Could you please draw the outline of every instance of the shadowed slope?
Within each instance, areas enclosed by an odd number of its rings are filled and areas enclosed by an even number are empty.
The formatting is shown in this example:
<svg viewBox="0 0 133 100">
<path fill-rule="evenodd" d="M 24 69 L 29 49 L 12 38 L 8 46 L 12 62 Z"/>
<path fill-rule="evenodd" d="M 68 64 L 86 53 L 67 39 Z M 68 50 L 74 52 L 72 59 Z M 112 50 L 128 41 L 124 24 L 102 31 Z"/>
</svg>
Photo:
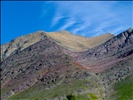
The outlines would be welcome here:
<svg viewBox="0 0 133 100">
<path fill-rule="evenodd" d="M 120 86 L 120 84 L 121 80 L 123 82 L 125 78 L 130 76 L 131 78 L 132 79 L 133 78 L 132 73 L 133 75 L 133 29 L 131 29 L 131 28 L 127 30 L 114 37 L 102 44 L 98 46 L 91 49 L 88 49 L 87 51 L 79 53 L 79 55 L 77 52 L 77 56 L 74 56 L 76 63 L 79 64 L 85 69 L 92 72 L 96 73 L 96 74 L 102 82 L 104 87 L 105 87 L 105 100 L 125 100 L 121 98 L 126 98 L 125 94 L 127 96 L 127 100 L 131 100 L 133 97 L 131 96 L 132 92 L 131 93 L 125 93 L 127 90 L 127 92 L 133 90 L 133 89 L 128 89 L 124 91 L 122 88 L 122 86 L 120 89 L 116 89 L 117 87 L 114 88 L 114 84 L 118 82 Z M 113 93 L 117 92 L 118 92 L 118 95 L 117 95 Z M 111 97 L 112 95 L 113 94 L 115 95 L 112 97 Z M 131 79 L 131 82 L 133 81 Z M 119 95 L 122 94 L 124 95 Z M 132 86 L 131 84 L 130 86 Z M 126 94 L 130 94 L 128 95 Z"/>
<path fill-rule="evenodd" d="M 85 51 L 78 54 L 77 55 L 75 58 L 76 62 L 87 68 L 93 71 L 94 72 L 99 72 L 107 69 L 113 65 L 114 64 L 120 61 L 125 60 L 127 56 L 132 56 L 133 52 L 133 29 L 129 29 L 121 33 L 117 36 L 114 37 L 102 44 L 91 49 L 89 49 Z"/>
</svg>

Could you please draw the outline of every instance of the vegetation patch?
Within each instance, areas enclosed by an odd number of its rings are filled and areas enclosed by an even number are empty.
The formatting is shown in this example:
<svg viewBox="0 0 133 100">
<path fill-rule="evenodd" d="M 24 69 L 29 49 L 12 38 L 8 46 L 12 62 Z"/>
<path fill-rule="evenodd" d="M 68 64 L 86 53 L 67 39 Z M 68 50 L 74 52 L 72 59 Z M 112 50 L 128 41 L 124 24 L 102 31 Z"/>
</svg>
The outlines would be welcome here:
<svg viewBox="0 0 133 100">
<path fill-rule="evenodd" d="M 98 100 L 98 97 L 94 94 L 89 94 L 90 100 Z"/>
<path fill-rule="evenodd" d="M 65 97 L 69 100 L 76 100 L 76 99 L 75 95 L 71 94 L 70 94 Z"/>
<path fill-rule="evenodd" d="M 65 96 L 68 98 L 65 100 L 98 100 L 98 97 L 94 94 L 89 94 L 91 93 L 87 94 L 89 93 L 85 94 L 80 94 L 76 96 L 72 94 Z"/>
<path fill-rule="evenodd" d="M 113 96 L 118 97 L 117 100 L 133 100 L 133 76 L 132 75 L 119 82 L 114 85 L 114 90 L 115 88 L 116 93 L 111 96 L 115 97 Z"/>
</svg>

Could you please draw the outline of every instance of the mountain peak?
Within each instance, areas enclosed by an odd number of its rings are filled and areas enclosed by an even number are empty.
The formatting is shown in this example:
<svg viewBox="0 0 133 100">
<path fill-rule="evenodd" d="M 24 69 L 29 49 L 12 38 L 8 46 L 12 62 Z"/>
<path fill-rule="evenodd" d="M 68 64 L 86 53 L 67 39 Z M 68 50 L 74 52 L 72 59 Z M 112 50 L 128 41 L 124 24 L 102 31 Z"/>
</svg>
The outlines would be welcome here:
<svg viewBox="0 0 133 100">
<path fill-rule="evenodd" d="M 133 30 L 132 28 L 127 29 L 128 32 L 131 33 Z"/>
<path fill-rule="evenodd" d="M 62 46 L 67 48 L 70 49 L 74 49 L 76 51 L 82 51 L 88 48 L 91 48 L 96 46 L 108 40 L 114 36 L 115 35 L 109 34 L 105 34 L 103 35 L 90 38 L 85 37 L 77 35 L 72 34 L 69 32 L 65 30 L 57 32 L 48 32 L 46 33 L 48 37 L 52 38 L 56 42 Z"/>
<path fill-rule="evenodd" d="M 55 32 L 51 32 L 39 31 L 19 37 L 10 42 L 6 44 L 2 45 L 2 58 L 6 58 L 7 57 L 11 55 L 9 54 L 14 54 L 18 49 L 19 48 L 19 51 L 24 49 L 31 45 L 32 45 L 37 42 L 38 42 L 44 38 L 47 37 L 51 38 L 53 41 L 62 46 L 68 49 L 72 49 L 76 51 L 82 51 L 88 49 L 86 48 L 91 48 L 97 46 L 102 43 L 108 40 L 114 36 L 111 34 L 105 34 L 103 35 L 90 38 L 85 37 L 81 36 L 75 35 L 66 30 L 60 30 L 62 31 Z"/>
</svg>

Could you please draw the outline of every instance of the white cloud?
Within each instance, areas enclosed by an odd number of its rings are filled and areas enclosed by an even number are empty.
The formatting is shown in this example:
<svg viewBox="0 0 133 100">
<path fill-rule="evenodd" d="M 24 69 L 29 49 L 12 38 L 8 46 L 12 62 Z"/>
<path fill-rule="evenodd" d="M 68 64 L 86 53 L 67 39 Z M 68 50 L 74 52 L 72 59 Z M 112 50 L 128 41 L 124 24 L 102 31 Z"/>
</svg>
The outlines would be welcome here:
<svg viewBox="0 0 133 100">
<path fill-rule="evenodd" d="M 55 14 L 52 19 L 50 27 L 56 26 L 57 29 L 60 30 L 68 29 L 71 32 L 76 33 L 80 32 L 80 34 L 86 36 L 92 34 L 92 36 L 98 35 L 109 32 L 113 33 L 118 34 L 117 32 L 119 32 L 123 30 L 126 30 L 124 29 L 132 26 L 132 6 L 130 0 L 129 2 L 111 1 L 55 1 L 57 2 L 51 1 L 50 4 L 54 4 L 55 6 Z M 68 18 L 67 22 L 61 23 L 63 24 L 57 24 L 62 22 L 60 22 L 60 19 L 64 19 L 62 18 Z M 50 9 L 54 9 L 54 8 L 47 8 Z M 125 5 L 128 4 L 128 7 Z M 49 11 L 48 9 L 47 12 Z"/>
<path fill-rule="evenodd" d="M 52 20 L 51 27 L 55 26 L 59 21 L 59 20 L 63 18 L 63 16 L 59 14 L 56 14 L 53 18 Z"/>
<path fill-rule="evenodd" d="M 57 29 L 62 30 L 68 29 L 67 28 L 72 26 L 72 25 L 76 23 L 74 20 L 70 20 L 70 21 L 65 24 L 64 24 L 60 27 Z"/>
</svg>

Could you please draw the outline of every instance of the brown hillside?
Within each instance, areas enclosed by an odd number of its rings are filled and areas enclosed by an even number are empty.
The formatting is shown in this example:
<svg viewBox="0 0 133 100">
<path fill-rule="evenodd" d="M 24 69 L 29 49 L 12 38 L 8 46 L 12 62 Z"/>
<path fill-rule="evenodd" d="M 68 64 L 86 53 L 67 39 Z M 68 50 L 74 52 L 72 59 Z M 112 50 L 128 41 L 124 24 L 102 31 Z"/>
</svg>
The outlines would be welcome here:
<svg viewBox="0 0 133 100">
<path fill-rule="evenodd" d="M 67 31 L 51 32 L 37 31 L 39 32 L 37 32 L 23 36 L 17 38 L 1 46 L 1 57 L 2 59 L 6 59 L 11 54 L 15 54 L 15 53 L 20 51 L 30 46 L 31 45 L 32 45 L 37 42 L 38 42 L 43 39 L 47 36 L 47 37 L 51 38 L 59 44 L 63 46 L 73 50 L 74 48 L 74 51 L 79 51 L 84 50 L 88 48 L 91 48 L 97 46 L 102 43 L 108 40 L 114 36 L 111 34 L 106 34 L 99 36 L 91 38 L 86 38 L 81 36 L 77 36 L 72 34 Z"/>
<path fill-rule="evenodd" d="M 58 43 L 68 48 L 73 49 L 76 51 L 82 51 L 89 48 L 92 48 L 99 45 L 108 40 L 114 36 L 113 34 L 105 34 L 103 35 L 90 38 L 82 37 L 83 36 L 74 35 L 70 33 L 67 31 L 61 31 L 57 32 L 52 32 L 46 33 L 48 37 L 49 36 L 51 38 L 52 38 Z"/>
</svg>

